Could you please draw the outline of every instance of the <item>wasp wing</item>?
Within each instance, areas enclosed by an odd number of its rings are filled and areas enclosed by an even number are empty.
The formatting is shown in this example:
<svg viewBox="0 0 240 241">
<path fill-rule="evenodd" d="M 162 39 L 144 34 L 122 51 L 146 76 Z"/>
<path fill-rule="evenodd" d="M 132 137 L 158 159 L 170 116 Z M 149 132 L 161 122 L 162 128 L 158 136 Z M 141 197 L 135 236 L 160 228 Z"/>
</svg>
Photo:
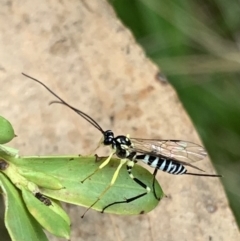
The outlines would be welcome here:
<svg viewBox="0 0 240 241">
<path fill-rule="evenodd" d="M 185 165 L 189 162 L 194 162 L 199 161 L 203 159 L 207 156 L 207 153 L 203 147 L 199 145 L 192 142 L 185 141 L 179 140 L 169 140 L 149 139 L 145 139 L 131 138 L 131 141 L 133 145 L 132 147 L 132 151 L 135 151 L 139 153 L 152 155 L 165 157 L 173 159 Z"/>
</svg>

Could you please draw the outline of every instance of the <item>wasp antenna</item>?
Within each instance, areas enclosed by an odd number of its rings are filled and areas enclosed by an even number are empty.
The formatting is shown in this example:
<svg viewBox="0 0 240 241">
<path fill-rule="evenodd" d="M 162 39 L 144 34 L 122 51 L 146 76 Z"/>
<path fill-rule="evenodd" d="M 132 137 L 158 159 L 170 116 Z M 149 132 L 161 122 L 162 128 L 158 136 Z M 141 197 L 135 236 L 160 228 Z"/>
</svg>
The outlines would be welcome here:
<svg viewBox="0 0 240 241">
<path fill-rule="evenodd" d="M 75 108 L 76 107 L 71 106 L 65 102 L 59 101 L 53 101 L 49 102 L 49 105 L 54 104 L 60 104 L 64 105 L 68 107 L 78 114 L 90 123 L 96 128 L 104 134 L 104 131 L 103 130 L 95 120 L 85 113 L 81 111 L 80 110 Z"/>
<path fill-rule="evenodd" d="M 53 95 L 58 99 L 60 100 L 58 101 L 54 101 L 49 103 L 51 104 L 56 103 L 62 104 L 68 107 L 74 111 L 91 124 L 102 133 L 104 133 L 103 129 L 100 126 L 95 120 L 85 113 L 75 108 L 69 104 L 60 97 L 47 86 L 43 83 L 35 78 L 32 77 L 24 73 L 21 74 L 28 78 L 29 78 L 38 83 L 44 87 Z"/>
<path fill-rule="evenodd" d="M 63 102 L 59 101 L 51 101 L 50 100 L 49 105 L 56 104 L 65 104 Z"/>
</svg>

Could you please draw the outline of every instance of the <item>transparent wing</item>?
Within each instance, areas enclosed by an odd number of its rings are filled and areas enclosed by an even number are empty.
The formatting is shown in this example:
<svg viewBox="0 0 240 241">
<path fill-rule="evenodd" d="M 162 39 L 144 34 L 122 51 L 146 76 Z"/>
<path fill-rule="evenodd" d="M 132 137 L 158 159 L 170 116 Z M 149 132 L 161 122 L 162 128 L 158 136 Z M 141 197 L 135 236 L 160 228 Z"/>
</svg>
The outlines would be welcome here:
<svg viewBox="0 0 240 241">
<path fill-rule="evenodd" d="M 159 156 L 163 156 L 174 159 L 177 161 L 184 163 L 189 162 L 194 162 L 199 161 L 203 159 L 207 156 L 207 153 L 203 147 L 199 145 L 192 142 L 185 141 L 179 140 L 169 140 L 149 139 L 145 139 L 131 138 L 131 141 L 133 145 L 132 150 L 133 151 L 135 151 L 139 153 L 148 154 Z"/>
</svg>

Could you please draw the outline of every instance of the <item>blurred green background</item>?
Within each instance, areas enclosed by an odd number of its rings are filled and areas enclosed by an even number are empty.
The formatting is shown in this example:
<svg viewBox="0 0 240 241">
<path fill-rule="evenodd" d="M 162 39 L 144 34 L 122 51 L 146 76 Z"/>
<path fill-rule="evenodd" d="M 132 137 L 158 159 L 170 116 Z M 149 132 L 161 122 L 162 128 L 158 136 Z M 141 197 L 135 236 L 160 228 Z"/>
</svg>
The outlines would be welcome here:
<svg viewBox="0 0 240 241">
<path fill-rule="evenodd" d="M 109 0 L 123 23 L 131 30 L 139 44 L 144 48 L 147 55 L 159 66 L 169 82 L 175 87 L 186 109 L 193 121 L 207 149 L 217 171 L 223 175 L 222 181 L 232 209 L 240 226 L 240 53 L 239 49 L 240 43 L 240 2 L 236 0 L 225 1 L 221 0 L 186 1 L 136 0 Z"/>
</svg>

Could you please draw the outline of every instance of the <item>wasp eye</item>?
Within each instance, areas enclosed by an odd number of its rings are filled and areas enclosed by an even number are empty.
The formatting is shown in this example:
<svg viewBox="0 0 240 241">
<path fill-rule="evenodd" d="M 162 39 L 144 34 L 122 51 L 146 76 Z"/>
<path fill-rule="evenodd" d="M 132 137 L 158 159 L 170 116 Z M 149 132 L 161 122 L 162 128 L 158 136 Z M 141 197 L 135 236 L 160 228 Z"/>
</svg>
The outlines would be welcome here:
<svg viewBox="0 0 240 241">
<path fill-rule="evenodd" d="M 106 131 L 104 133 L 104 139 L 103 144 L 106 145 L 111 145 L 113 141 L 114 137 L 114 135 L 112 131 L 110 130 Z"/>
</svg>

